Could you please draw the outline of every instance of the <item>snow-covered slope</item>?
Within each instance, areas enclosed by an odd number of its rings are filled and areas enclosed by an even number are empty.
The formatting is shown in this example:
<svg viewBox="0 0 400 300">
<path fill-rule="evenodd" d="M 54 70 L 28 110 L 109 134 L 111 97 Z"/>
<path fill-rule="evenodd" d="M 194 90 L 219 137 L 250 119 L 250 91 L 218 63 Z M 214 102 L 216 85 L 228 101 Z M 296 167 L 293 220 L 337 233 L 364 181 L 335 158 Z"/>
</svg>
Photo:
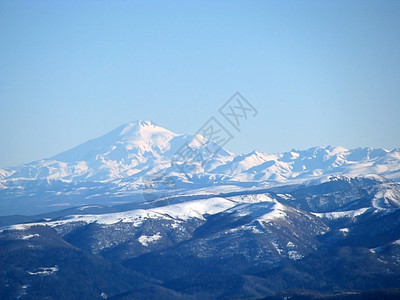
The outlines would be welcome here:
<svg viewBox="0 0 400 300">
<path fill-rule="evenodd" d="M 244 254 L 247 250 L 246 256 L 249 261 L 264 262 L 265 257 L 272 261 L 278 261 L 283 258 L 294 260 L 301 258 L 315 248 L 317 243 L 313 238 L 329 229 L 315 216 L 280 203 L 269 194 L 248 194 L 243 196 L 219 197 L 196 200 L 146 209 L 139 209 L 115 213 L 71 215 L 59 219 L 22 224 L 18 224 L 0 228 L 0 234 L 12 234 L 14 238 L 24 240 L 40 238 L 40 234 L 31 232 L 40 227 L 48 226 L 54 228 L 61 236 L 65 237 L 74 244 L 83 242 L 89 251 L 97 254 L 111 252 L 121 254 L 125 259 L 183 242 L 188 242 L 182 249 L 183 253 L 187 251 L 203 257 L 213 257 L 219 244 L 229 244 L 220 254 L 228 257 L 234 253 Z M 254 257 L 255 248 L 247 249 L 245 245 L 249 241 L 253 242 L 259 253 Z"/>
</svg>

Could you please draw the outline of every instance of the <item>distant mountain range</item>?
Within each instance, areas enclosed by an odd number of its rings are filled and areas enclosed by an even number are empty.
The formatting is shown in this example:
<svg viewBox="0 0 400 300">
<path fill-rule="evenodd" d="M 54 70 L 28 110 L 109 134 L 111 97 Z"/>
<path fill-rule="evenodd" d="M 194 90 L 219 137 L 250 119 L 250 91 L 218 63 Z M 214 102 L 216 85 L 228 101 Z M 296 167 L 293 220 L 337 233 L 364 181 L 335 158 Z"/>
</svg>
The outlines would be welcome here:
<svg viewBox="0 0 400 300">
<path fill-rule="evenodd" d="M 268 154 L 258 151 L 242 155 L 235 155 L 198 135 L 176 134 L 149 121 L 137 121 L 121 126 L 106 134 L 52 157 L 19 166 L 14 168 L 0 169 L 0 215 L 39 213 L 86 204 L 100 204 L 111 205 L 160 199 L 173 195 L 204 194 L 251 189 L 257 189 L 285 184 L 297 184 L 312 180 L 326 180 L 332 175 L 338 174 L 350 176 L 380 175 L 388 179 L 396 180 L 400 179 L 400 149 L 391 150 L 367 148 L 347 149 L 340 147 L 316 147 L 301 151 L 295 150 L 279 154 Z M 193 155 L 189 156 L 181 153 L 188 150 Z"/>
</svg>

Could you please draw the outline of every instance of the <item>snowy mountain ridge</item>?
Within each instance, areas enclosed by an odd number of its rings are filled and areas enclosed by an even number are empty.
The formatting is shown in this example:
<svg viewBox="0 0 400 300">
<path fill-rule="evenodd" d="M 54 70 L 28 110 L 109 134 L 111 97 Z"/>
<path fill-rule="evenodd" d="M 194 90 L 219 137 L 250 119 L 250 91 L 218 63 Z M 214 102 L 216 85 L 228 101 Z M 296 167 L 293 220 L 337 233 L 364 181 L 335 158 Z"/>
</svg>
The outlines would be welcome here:
<svg viewBox="0 0 400 300">
<path fill-rule="evenodd" d="M 134 175 L 135 179 L 142 177 L 144 172 L 149 173 L 167 169 L 167 173 L 180 172 L 171 168 L 171 160 L 178 150 L 186 143 L 192 148 L 201 148 L 205 146 L 206 140 L 200 136 L 176 134 L 149 121 L 137 121 L 123 125 L 112 131 L 98 138 L 89 141 L 52 157 L 13 168 L 0 170 L 0 175 L 4 182 L 10 179 L 53 179 L 71 181 L 110 181 Z M 330 173 L 345 173 L 353 176 L 371 174 L 381 174 L 389 178 L 398 178 L 400 166 L 400 149 L 394 149 L 390 151 L 385 149 L 364 148 L 350 149 L 329 146 L 325 147 L 315 147 L 305 150 L 292 150 L 288 152 L 276 154 L 269 154 L 257 151 L 237 156 L 223 149 L 216 154 L 201 170 L 208 174 L 225 175 L 232 180 L 256 181 L 269 180 L 281 181 L 300 177 L 314 177 Z"/>
<path fill-rule="evenodd" d="M 183 193 L 191 193 L 205 188 L 209 191 L 220 189 L 225 186 L 228 191 L 235 187 L 251 187 L 258 188 L 316 180 L 326 180 L 333 175 L 342 175 L 351 177 L 377 175 L 396 181 L 400 179 L 400 149 L 389 150 L 378 148 L 366 148 L 346 149 L 342 147 L 316 147 L 305 150 L 292 150 L 284 153 L 270 154 L 254 151 L 247 154 L 237 155 L 218 147 L 214 142 L 208 141 L 200 135 L 178 134 L 148 121 L 136 121 L 121 126 L 102 136 L 91 140 L 78 146 L 49 158 L 22 165 L 14 168 L 0 169 L 0 207 L 17 207 L 16 198 L 22 201 L 48 199 L 49 205 L 70 207 L 74 204 L 75 198 L 79 198 L 81 202 L 75 204 L 89 204 L 117 202 L 116 198 L 122 198 L 128 195 L 147 193 L 154 194 L 168 192 L 176 194 Z M 202 160 L 195 159 L 182 155 L 182 149 L 198 155 Z M 63 200 L 54 200 L 55 196 L 63 196 Z M 218 152 L 210 152 L 210 149 L 218 149 Z M 125 204 L 127 199 L 119 199 Z"/>
</svg>

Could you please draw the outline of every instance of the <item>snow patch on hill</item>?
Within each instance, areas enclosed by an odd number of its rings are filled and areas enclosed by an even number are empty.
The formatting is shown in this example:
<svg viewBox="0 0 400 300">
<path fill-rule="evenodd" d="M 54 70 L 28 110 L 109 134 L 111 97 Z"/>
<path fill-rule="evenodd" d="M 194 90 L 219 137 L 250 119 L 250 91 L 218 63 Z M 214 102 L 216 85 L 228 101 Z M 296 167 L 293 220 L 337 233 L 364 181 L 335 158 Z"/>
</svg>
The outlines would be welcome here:
<svg viewBox="0 0 400 300">
<path fill-rule="evenodd" d="M 325 218 L 331 220 L 333 220 L 343 218 L 355 218 L 362 215 L 366 212 L 372 209 L 368 207 L 367 208 L 363 208 L 354 210 L 344 211 L 339 211 L 323 213 L 318 213 L 310 212 L 314 215 L 321 218 Z"/>
<path fill-rule="evenodd" d="M 142 245 L 146 247 L 150 244 L 155 242 L 161 238 L 162 237 L 158 231 L 156 234 L 149 236 L 143 235 L 138 238 L 138 240 Z"/>
</svg>

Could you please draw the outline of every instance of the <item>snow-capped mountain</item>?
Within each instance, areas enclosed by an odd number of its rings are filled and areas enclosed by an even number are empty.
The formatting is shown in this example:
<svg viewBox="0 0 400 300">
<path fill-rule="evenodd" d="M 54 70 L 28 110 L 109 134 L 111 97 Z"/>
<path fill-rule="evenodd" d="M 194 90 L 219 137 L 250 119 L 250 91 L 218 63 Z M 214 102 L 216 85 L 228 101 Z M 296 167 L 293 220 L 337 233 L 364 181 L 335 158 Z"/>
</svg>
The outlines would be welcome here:
<svg viewBox="0 0 400 300">
<path fill-rule="evenodd" d="M 13 168 L 0 170 L 0 214 L 27 213 L 23 208 L 29 206 L 33 213 L 86 204 L 110 204 L 152 200 L 174 194 L 204 194 L 248 188 L 260 188 L 326 178 L 334 174 L 357 176 L 375 174 L 394 180 L 400 179 L 400 149 L 395 149 L 390 151 L 385 149 L 359 148 L 350 150 L 340 147 L 317 147 L 302 151 L 294 150 L 279 154 L 268 154 L 257 151 L 242 155 L 235 155 L 199 135 L 176 134 L 149 121 L 136 121 L 121 126 L 106 134 L 52 157 Z"/>
<path fill-rule="evenodd" d="M 198 135 L 176 134 L 149 121 L 137 121 L 123 125 L 100 137 L 89 141 L 52 157 L 10 169 L 0 171 L 3 179 L 16 180 L 20 179 L 35 180 L 41 179 L 71 181 L 76 182 L 85 181 L 108 182 L 129 177 L 138 178 L 170 168 L 172 160 L 182 146 L 187 145 L 196 150 L 205 153 L 212 154 L 206 148 L 210 142 Z M 215 154 L 213 162 L 220 157 L 232 157 L 231 153 L 222 149 Z M 176 169 L 168 172 L 180 171 Z"/>
</svg>

